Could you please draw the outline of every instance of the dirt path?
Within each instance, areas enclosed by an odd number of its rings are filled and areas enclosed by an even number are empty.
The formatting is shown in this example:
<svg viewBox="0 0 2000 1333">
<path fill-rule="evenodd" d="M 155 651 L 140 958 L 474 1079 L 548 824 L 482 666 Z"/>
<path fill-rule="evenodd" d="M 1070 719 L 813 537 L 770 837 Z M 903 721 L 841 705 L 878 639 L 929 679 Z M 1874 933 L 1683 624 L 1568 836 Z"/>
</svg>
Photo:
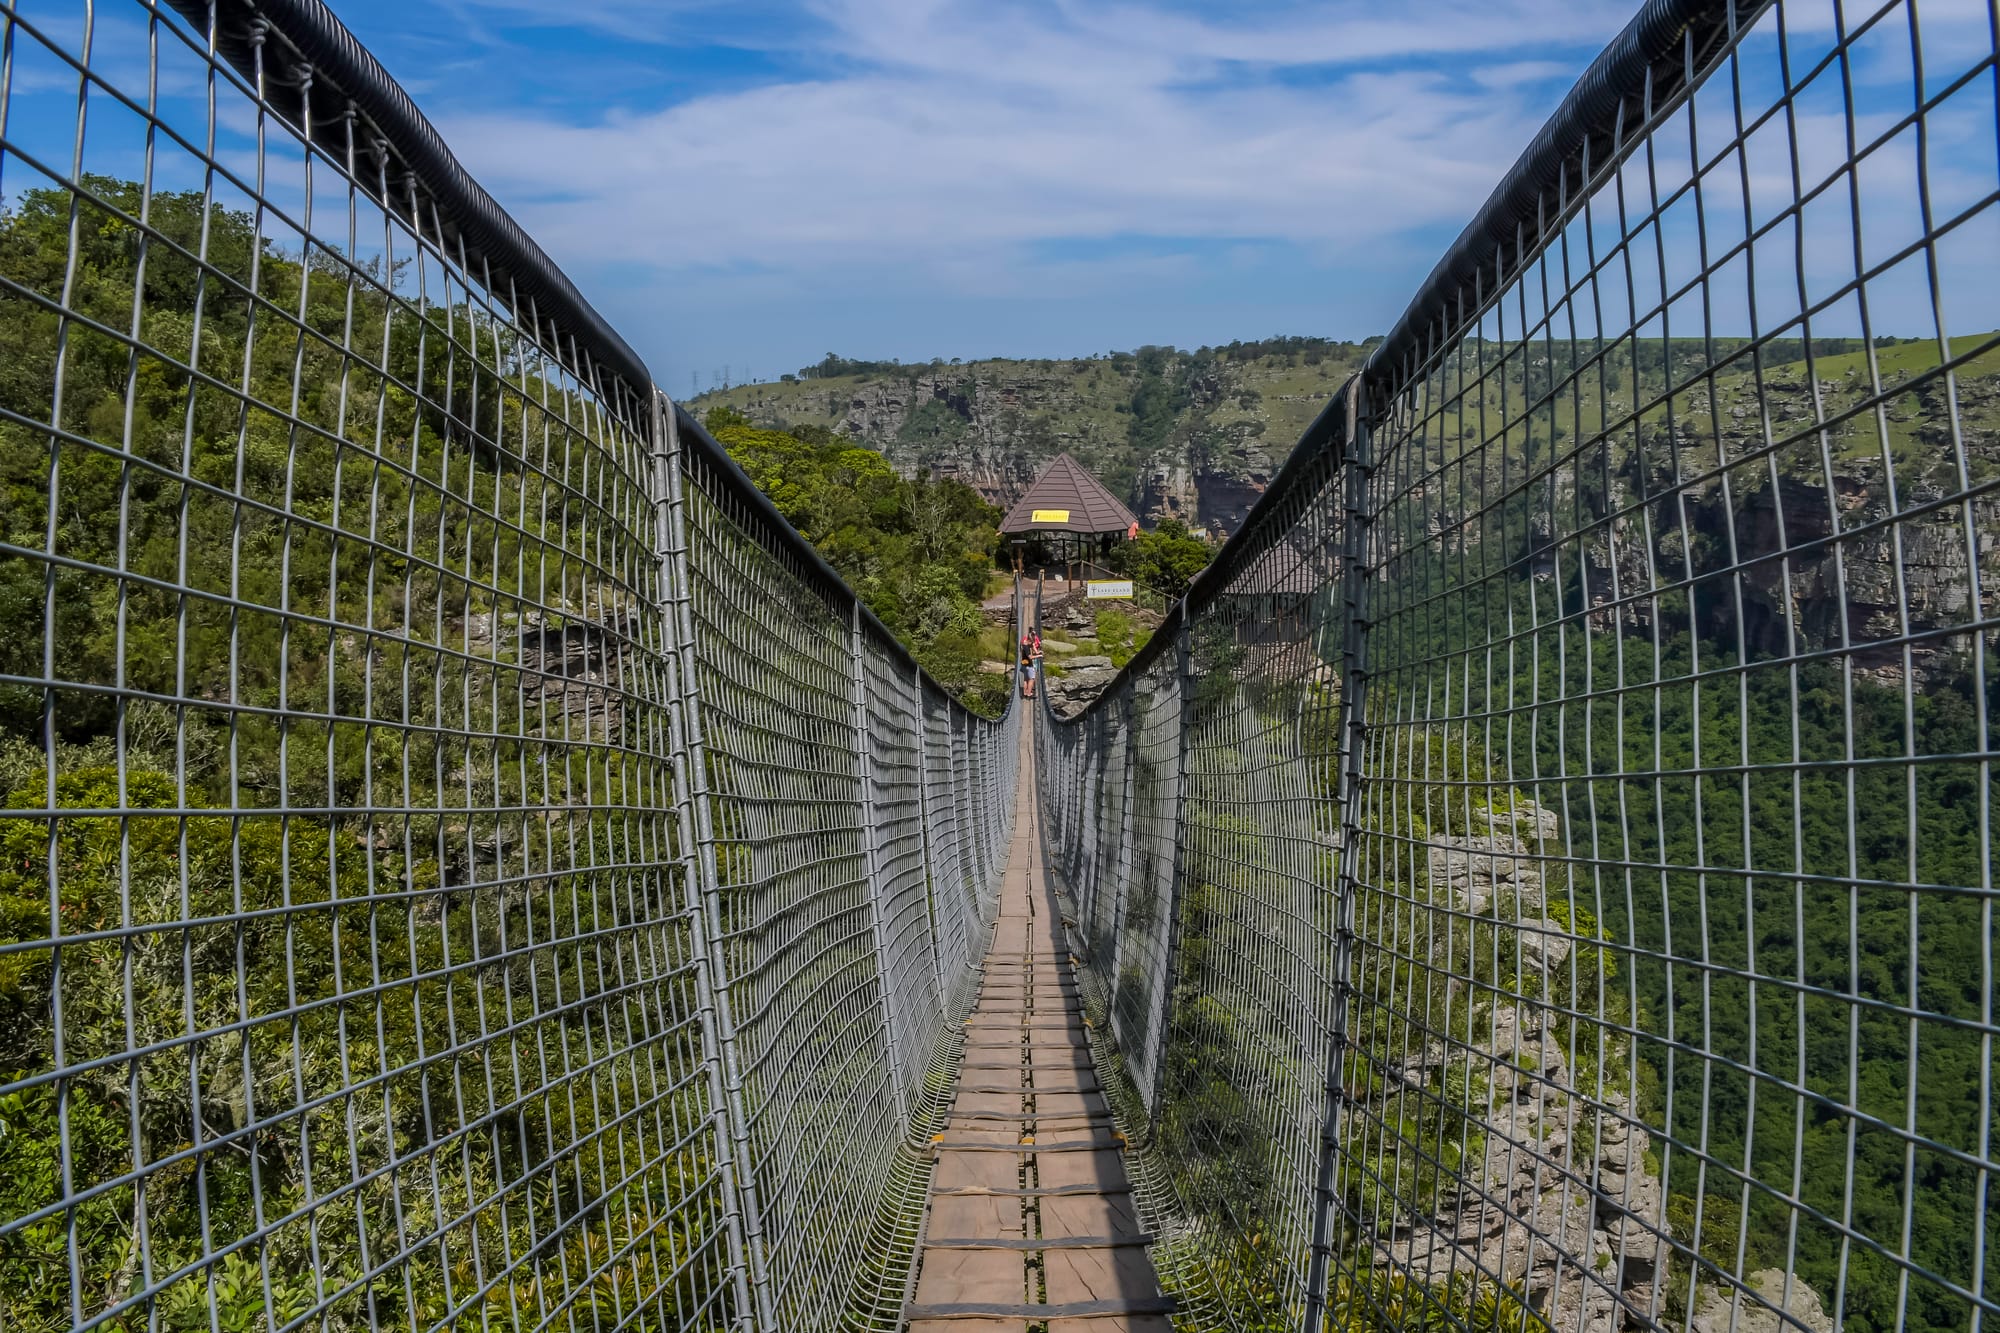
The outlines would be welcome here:
<svg viewBox="0 0 2000 1333">
<path fill-rule="evenodd" d="M 1170 1333 L 1170 1300 L 1161 1295 L 1123 1166 L 1122 1146 L 1093 1070 L 1056 902 L 1042 871 L 1029 730 L 1024 727 L 1017 810 L 998 919 L 978 1001 L 967 1023 L 967 1045 L 949 1121 L 939 1140 L 915 1298 L 907 1312 L 910 1333 L 1114 1333 Z"/>
</svg>

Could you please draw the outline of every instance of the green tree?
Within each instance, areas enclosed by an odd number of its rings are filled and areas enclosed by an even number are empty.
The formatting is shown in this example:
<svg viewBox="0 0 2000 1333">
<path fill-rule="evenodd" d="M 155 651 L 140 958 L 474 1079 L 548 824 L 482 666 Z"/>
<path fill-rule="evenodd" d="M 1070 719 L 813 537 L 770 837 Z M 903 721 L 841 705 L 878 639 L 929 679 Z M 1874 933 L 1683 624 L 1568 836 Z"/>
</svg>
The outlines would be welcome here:
<svg viewBox="0 0 2000 1333">
<path fill-rule="evenodd" d="M 592 1025 L 652 1021 L 555 951 L 564 929 L 511 888 L 531 881 L 593 922 L 627 919 L 632 883 L 575 853 L 629 839 L 630 815 L 582 798 L 634 778 L 618 747 L 565 747 L 570 725 L 537 696 L 527 606 L 553 637 L 573 606 L 607 610 L 630 595 L 619 573 L 651 535 L 612 516 L 645 512 L 608 414 L 464 291 L 407 301 L 408 282 L 377 263 L 285 250 L 245 213 L 97 176 L 19 195 L 0 218 L 0 542 L 19 554 L 0 555 L 0 676 L 57 681 L 0 693 L 0 1084 L 0 1220 L 0 1326 L 60 1330 L 163 1282 L 157 1322 L 171 1330 L 289 1323 L 320 1301 L 322 1278 L 350 1288 L 324 1310 L 326 1328 L 437 1326 L 465 1318 L 474 1250 L 523 1256 L 508 1283 L 626 1265 L 538 1252 L 549 1218 L 587 1207 L 657 1220 L 653 1251 L 674 1254 L 716 1225 L 705 1147 L 692 1139 L 643 1180 L 600 1165 L 660 1151 L 637 1125 L 612 1124 L 560 1181 L 549 1167 L 576 1132 L 504 1091 L 602 1057 Z M 570 1003 L 533 1032 L 545 1065 L 517 1065 L 512 1035 L 439 1026 L 495 986 Z M 665 1047 L 630 1052 L 669 1088 L 684 1076 Z M 698 1124 L 704 1092 L 668 1093 L 662 1114 Z M 666 1298 L 711 1310 L 720 1297 L 697 1280 Z M 376 1275 L 368 1267 L 422 1236 L 424 1251 Z M 537 758 L 534 797 L 501 792 Z M 492 806 L 529 801 L 507 831 Z M 529 838 L 572 850 L 530 861 Z M 170 709 L 103 686 L 179 699 Z M 604 505 L 582 524 L 584 494 Z"/>
<path fill-rule="evenodd" d="M 1172 598 L 1183 596 L 1196 575 L 1209 564 L 1214 552 L 1209 544 L 1193 536 L 1184 523 L 1176 519 L 1166 519 L 1153 532 L 1142 531 L 1137 539 L 1114 547 L 1110 564 L 1119 572 Z"/>
<path fill-rule="evenodd" d="M 979 671 L 980 602 L 994 567 L 999 511 L 955 479 L 900 478 L 881 455 L 825 428 L 768 429 L 731 409 L 719 407 L 709 412 L 704 424 L 757 485 L 939 682 L 974 706 L 991 712 L 1005 704 L 1005 681 Z"/>
</svg>

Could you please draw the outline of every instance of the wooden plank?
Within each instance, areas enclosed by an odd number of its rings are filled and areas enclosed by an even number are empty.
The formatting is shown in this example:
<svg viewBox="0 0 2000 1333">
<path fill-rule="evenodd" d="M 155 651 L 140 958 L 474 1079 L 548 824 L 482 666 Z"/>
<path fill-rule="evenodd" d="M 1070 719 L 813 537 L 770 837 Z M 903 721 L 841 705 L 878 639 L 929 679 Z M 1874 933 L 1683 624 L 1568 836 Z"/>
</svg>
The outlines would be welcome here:
<svg viewBox="0 0 2000 1333">
<path fill-rule="evenodd" d="M 1020 1251 L 1034 1251 L 1058 1249 L 1098 1249 L 1143 1248 L 1152 1244 L 1155 1238 L 1149 1235 L 1134 1236 L 1077 1236 L 1055 1237 L 968 1237 L 926 1238 L 925 1247 L 943 1249 L 1004 1249 Z"/>
<path fill-rule="evenodd" d="M 913 1303 L 906 1314 L 911 1319 L 955 1319 L 1005 1317 L 1029 1320 L 1126 1315 L 1163 1315 L 1173 1313 L 1177 1305 L 1171 1297 L 1131 1297 L 1044 1304 L 1012 1304 L 977 1302 Z"/>
</svg>

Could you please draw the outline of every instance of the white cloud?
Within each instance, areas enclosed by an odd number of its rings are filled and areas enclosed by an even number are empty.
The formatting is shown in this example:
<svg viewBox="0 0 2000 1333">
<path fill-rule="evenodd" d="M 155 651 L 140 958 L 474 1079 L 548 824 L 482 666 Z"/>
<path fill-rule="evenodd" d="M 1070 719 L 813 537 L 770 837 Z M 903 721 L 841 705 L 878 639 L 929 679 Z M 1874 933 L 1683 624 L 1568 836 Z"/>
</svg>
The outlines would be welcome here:
<svg viewBox="0 0 2000 1333">
<path fill-rule="evenodd" d="M 1321 249 L 1358 245 L 1414 226 L 1468 217 L 1555 100 L 1548 76 L 1582 64 L 1518 58 L 1557 39 L 1586 54 L 1625 18 L 1622 2 L 1554 11 L 1515 5 L 1446 6 L 1407 20 L 1348 5 L 1225 21 L 1136 6 L 974 4 L 956 0 L 818 0 L 813 40 L 843 74 L 708 96 L 579 125 L 515 114 L 439 118 L 460 156 L 566 261 L 647 259 L 661 268 L 889 263 L 978 286 L 981 266 L 1019 264 L 1043 242 L 1142 235 L 1205 240 L 1276 239 Z M 1446 73 L 1462 55 L 1480 52 L 1478 79 Z"/>
<path fill-rule="evenodd" d="M 1399 10 L 1344 1 L 1221 6 L 1189 0 L 817 0 L 773 23 L 768 0 L 731 13 L 706 0 L 609 0 L 578 22 L 624 36 L 623 58 L 672 62 L 657 34 L 695 24 L 705 44 L 765 48 L 763 67 L 810 72 L 647 103 L 626 95 L 596 117 L 535 109 L 437 115 L 458 154 L 613 314 L 677 360 L 726 344 L 778 358 L 825 346 L 929 353 L 941 337 L 976 344 L 1011 335 L 1027 351 L 1288 330 L 1360 334 L 1382 328 L 1607 39 L 1631 18 L 1631 0 L 1444 0 Z M 1847 107 L 1838 80 L 1824 75 L 1749 144 L 1752 210 L 1761 221 L 1790 200 L 1792 153 L 1810 183 L 1845 161 Z M 1932 111 L 1931 193 L 1940 209 L 1972 206 L 1991 188 L 1990 93 Z M 1733 137 L 1736 88 L 1753 112 L 1777 97 L 1777 34 L 1765 22 L 1695 111 L 1705 158 Z M 1915 176 L 1901 145 L 1869 164 L 1868 252 L 1908 232 L 1909 194 L 1876 184 Z M 1808 217 L 1805 282 L 1814 295 L 1852 277 L 1851 239 Z M 1854 112 L 1865 138 L 1904 112 L 1864 85 L 1897 33 L 1886 25 L 1858 59 Z M 1673 289 L 1701 269 L 1688 204 L 1661 231 Z M 1924 7 L 1927 50 L 1966 28 L 1985 0 L 1935 0 Z M 1888 323 L 1921 325 L 1912 269 L 1870 287 Z M 1687 177 L 1687 119 L 1661 130 L 1652 166 L 1666 191 Z M 519 0 L 459 0 L 500 26 L 536 27 Z M 1770 237 L 1758 246 L 1759 290 L 1797 285 Z M 1742 229 L 1738 194 L 1710 218 L 1715 246 Z M 1990 291 L 1993 266 L 1959 258 L 1954 280 Z M 1794 62 L 1834 39 L 1795 23 Z M 1708 183 L 1711 209 L 1739 186 L 1734 162 Z M 1934 83 L 1983 47 L 1967 41 L 1929 72 Z M 1644 212 L 1644 160 L 1628 168 L 1629 204 Z M 1737 296 L 1716 292 L 1715 318 L 1743 322 Z M 1782 319 L 1785 290 L 1772 289 L 1761 316 Z M 1615 228 L 1618 208 L 1607 196 L 1593 226 Z"/>
<path fill-rule="evenodd" d="M 589 29 L 621 41 L 667 46 L 685 38 L 692 26 L 715 15 L 726 15 L 740 24 L 753 6 L 753 0 L 587 0 L 583 3 L 553 7 L 544 0 L 445 0 L 456 17 L 471 29 L 476 40 L 498 44 L 488 25 L 530 29 L 545 28 Z M 774 13 L 776 5 L 757 3 L 755 9 Z"/>
</svg>

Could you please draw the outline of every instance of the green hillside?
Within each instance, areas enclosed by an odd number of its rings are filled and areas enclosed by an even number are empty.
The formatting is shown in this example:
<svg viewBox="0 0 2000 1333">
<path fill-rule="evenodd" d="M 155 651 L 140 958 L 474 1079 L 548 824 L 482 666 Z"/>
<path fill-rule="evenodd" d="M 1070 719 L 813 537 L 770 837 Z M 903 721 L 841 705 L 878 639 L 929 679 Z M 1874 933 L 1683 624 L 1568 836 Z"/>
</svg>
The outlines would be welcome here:
<svg viewBox="0 0 2000 1333">
<path fill-rule="evenodd" d="M 1298 437 L 1365 357 L 1370 346 L 1299 336 L 1186 350 L 1157 346 L 1087 358 L 924 363 L 860 362 L 834 357 L 778 382 L 739 386 L 701 396 L 698 407 L 726 406 L 767 427 L 827 427 L 879 449 L 902 471 L 940 471 L 960 478 L 995 500 L 1011 499 L 1057 452 L 1070 451 L 1149 521 L 1173 517 L 1231 532 L 1286 456 Z"/>
<path fill-rule="evenodd" d="M 998 504 L 1012 499 L 1057 451 L 1073 453 L 1149 522 L 1176 517 L 1219 536 L 1234 532 L 1304 430 L 1361 363 L 1374 344 L 1290 337 L 1194 349 L 1154 347 L 1081 359 L 900 363 L 829 358 L 781 381 L 737 386 L 700 396 L 699 409 L 727 408 L 764 427 L 829 429 L 878 449 L 899 471 L 953 475 Z M 1730 446 L 1729 458 L 1827 422 L 1832 461 L 1879 465 L 1884 433 L 1896 468 L 1929 468 L 1951 454 L 1928 446 L 1950 437 L 1945 398 L 1936 380 L 1888 403 L 1881 417 L 1855 407 L 1873 395 L 1868 351 L 1858 338 L 1814 339 L 1810 383 L 1803 340 L 1776 339 L 1750 355 L 1742 338 L 1688 339 L 1595 349 L 1552 343 L 1542 355 L 1513 355 L 1463 391 L 1446 429 L 1469 449 L 1502 419 L 1514 419 L 1525 458 L 1560 466 L 1564 443 L 1590 439 L 1610 424 L 1616 463 L 1627 463 L 1632 422 L 1656 435 L 1668 427 L 1693 463 L 1716 464 L 1715 442 Z M 1975 439 L 2000 433 L 2000 356 L 1991 333 L 1955 337 L 1962 432 Z M 1938 360 L 1934 339 L 1878 338 L 1873 369 L 1885 386 L 1916 379 Z M 1781 461 L 1780 470 L 1807 475 L 1820 465 L 1818 441 Z M 1473 380 L 1489 347 L 1453 362 L 1445 378 Z M 1711 381 L 1702 375 L 1708 364 L 1733 356 Z M 1772 411 L 1766 436 L 1759 401 Z"/>
</svg>

